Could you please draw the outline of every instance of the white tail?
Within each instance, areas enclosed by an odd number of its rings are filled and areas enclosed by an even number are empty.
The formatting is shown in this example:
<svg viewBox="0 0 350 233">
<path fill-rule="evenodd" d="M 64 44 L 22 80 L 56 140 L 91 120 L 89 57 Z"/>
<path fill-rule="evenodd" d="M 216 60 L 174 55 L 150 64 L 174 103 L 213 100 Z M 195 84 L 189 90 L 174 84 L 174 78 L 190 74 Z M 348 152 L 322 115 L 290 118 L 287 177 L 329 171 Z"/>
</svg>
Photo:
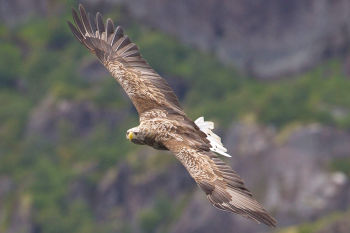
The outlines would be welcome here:
<svg viewBox="0 0 350 233">
<path fill-rule="evenodd" d="M 228 151 L 227 150 L 223 145 L 221 141 L 221 138 L 211 131 L 214 129 L 214 123 L 209 121 L 204 121 L 204 117 L 199 117 L 196 121 L 195 119 L 195 124 L 199 127 L 201 131 L 205 133 L 207 136 L 206 138 L 209 140 L 211 147 L 210 149 L 215 152 L 222 155 L 227 157 L 231 157 L 230 155 L 226 153 Z"/>
</svg>

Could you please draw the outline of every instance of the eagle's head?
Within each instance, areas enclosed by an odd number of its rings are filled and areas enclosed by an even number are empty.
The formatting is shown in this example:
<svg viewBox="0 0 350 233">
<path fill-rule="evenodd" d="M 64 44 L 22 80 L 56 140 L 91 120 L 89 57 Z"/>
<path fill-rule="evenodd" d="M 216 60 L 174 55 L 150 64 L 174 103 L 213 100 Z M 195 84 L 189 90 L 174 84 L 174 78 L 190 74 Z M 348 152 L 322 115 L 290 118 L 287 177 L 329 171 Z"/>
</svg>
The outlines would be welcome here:
<svg viewBox="0 0 350 233">
<path fill-rule="evenodd" d="M 140 131 L 139 127 L 135 127 L 128 130 L 127 129 L 126 137 L 128 140 L 136 144 L 144 145 L 145 144 L 144 139 L 145 141 L 145 136 L 141 130 Z"/>
</svg>

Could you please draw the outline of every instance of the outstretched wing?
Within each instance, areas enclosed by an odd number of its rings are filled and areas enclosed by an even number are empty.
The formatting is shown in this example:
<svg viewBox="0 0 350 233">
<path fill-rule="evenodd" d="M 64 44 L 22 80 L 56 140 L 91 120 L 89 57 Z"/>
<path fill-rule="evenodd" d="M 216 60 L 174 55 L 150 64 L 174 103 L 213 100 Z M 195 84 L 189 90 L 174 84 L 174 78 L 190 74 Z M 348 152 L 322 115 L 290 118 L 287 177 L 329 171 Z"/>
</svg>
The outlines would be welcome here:
<svg viewBox="0 0 350 233">
<path fill-rule="evenodd" d="M 84 8 L 80 3 L 79 8 L 80 16 L 73 8 L 72 12 L 75 25 L 68 22 L 70 28 L 75 37 L 92 52 L 111 73 L 115 79 L 119 82 L 132 101 L 140 116 L 145 112 L 154 109 L 162 109 L 173 112 L 184 114 L 177 98 L 175 94 L 166 81 L 157 74 L 142 57 L 137 46 L 131 42 L 127 35 L 124 35 L 123 29 L 119 26 L 116 29 L 111 19 L 107 19 L 106 24 L 104 24 L 101 14 L 97 12 L 95 21 L 90 19 L 90 15 L 87 15 Z"/>
<path fill-rule="evenodd" d="M 229 211 L 236 213 L 265 224 L 269 226 L 276 226 L 276 220 L 268 214 L 266 210 L 255 200 L 249 190 L 245 186 L 243 181 L 236 172 L 235 172 L 211 151 L 201 149 L 197 146 L 193 146 L 199 143 L 197 141 L 193 142 L 187 137 L 184 138 L 188 138 L 180 143 L 179 140 L 167 140 L 164 144 L 182 163 L 201 188 L 206 194 L 209 201 L 216 207 L 222 210 Z"/>
</svg>

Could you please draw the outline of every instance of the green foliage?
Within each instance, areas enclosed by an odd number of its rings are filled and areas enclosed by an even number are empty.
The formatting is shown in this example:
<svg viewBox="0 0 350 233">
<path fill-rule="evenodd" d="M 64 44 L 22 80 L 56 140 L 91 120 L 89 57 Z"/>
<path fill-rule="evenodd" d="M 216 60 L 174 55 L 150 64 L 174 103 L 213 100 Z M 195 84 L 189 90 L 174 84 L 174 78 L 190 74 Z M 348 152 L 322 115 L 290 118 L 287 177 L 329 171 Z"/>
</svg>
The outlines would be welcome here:
<svg viewBox="0 0 350 233">
<path fill-rule="evenodd" d="M 346 221 L 349 217 L 349 212 L 334 212 L 332 213 L 327 215 L 315 221 L 308 222 L 297 226 L 288 227 L 277 232 L 282 233 L 309 233 L 324 232 L 325 229 L 336 222 L 340 220 L 341 221 Z"/>
<path fill-rule="evenodd" d="M 342 172 L 348 176 L 349 178 L 350 176 L 350 158 L 335 158 L 337 159 L 333 159 L 330 164 L 330 169 L 333 171 L 338 171 Z"/>
<path fill-rule="evenodd" d="M 159 232 L 164 232 L 164 228 L 162 231 L 160 228 L 162 226 L 166 226 L 170 221 L 174 215 L 174 207 L 170 200 L 167 199 L 162 196 L 160 196 L 156 201 L 156 202 L 153 208 L 149 208 L 145 209 L 141 212 L 139 217 L 140 219 L 140 225 L 142 232 L 146 233 Z"/>
<path fill-rule="evenodd" d="M 4 89 L 0 91 L 0 141 L 0 153 L 4 157 L 0 158 L 3 160 L 7 153 L 11 154 L 18 149 L 19 145 L 19 141 L 23 133 L 27 119 L 28 112 L 32 106 L 32 104 L 26 97 L 19 93 L 8 89 Z M 2 168 L 5 168 L 9 165 L 1 161 L 0 166 L 0 172 Z"/>
<path fill-rule="evenodd" d="M 189 99 L 191 105 L 195 106 L 194 112 L 206 112 L 208 116 L 212 117 L 216 116 L 219 122 L 226 124 L 232 121 L 236 117 L 243 117 L 248 114 L 254 114 L 257 120 L 265 124 L 269 124 L 281 127 L 294 122 L 308 123 L 309 122 L 319 122 L 324 124 L 347 128 L 349 127 L 349 117 L 347 113 L 350 109 L 349 98 L 346 94 L 349 89 L 350 81 L 346 76 L 338 72 L 340 68 L 337 62 L 328 62 L 316 69 L 302 76 L 272 83 L 249 80 L 238 79 L 233 85 L 235 88 L 229 91 L 224 91 L 221 95 L 213 94 L 200 94 L 203 88 L 190 90 Z M 338 109 L 342 110 L 343 114 L 338 114 L 334 111 Z M 210 86 L 216 88 L 219 86 L 214 83 Z M 223 70 L 228 69 L 223 66 Z"/>
<path fill-rule="evenodd" d="M 18 80 L 21 73 L 20 70 L 21 58 L 20 49 L 14 44 L 7 42 L 3 42 L 0 38 L 0 55 L 1 53 L 0 60 L 0 87 L 4 87 L 11 86 L 15 85 L 16 81 Z"/>
</svg>

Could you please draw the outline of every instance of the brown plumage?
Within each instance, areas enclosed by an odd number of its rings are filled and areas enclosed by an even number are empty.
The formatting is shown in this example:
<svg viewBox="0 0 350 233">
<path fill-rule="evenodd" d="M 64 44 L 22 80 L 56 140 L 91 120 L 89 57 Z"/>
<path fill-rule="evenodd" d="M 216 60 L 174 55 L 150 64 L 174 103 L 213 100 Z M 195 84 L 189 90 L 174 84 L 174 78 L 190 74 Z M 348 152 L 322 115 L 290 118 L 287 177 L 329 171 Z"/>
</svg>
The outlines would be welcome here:
<svg viewBox="0 0 350 233">
<path fill-rule="evenodd" d="M 188 118 L 181 108 L 177 97 L 166 81 L 157 74 L 141 56 L 137 46 L 126 36 L 120 26 L 115 27 L 111 19 L 107 19 L 106 24 L 104 24 L 101 14 L 97 12 L 95 20 L 92 20 L 80 3 L 79 8 L 80 15 L 73 9 L 73 18 L 75 25 L 68 22 L 70 28 L 75 37 L 96 56 L 123 88 L 135 106 L 140 117 L 140 125 L 127 131 L 127 138 L 134 143 L 148 145 L 157 149 L 170 150 L 185 167 L 200 187 L 206 194 L 210 202 L 219 209 L 233 212 L 266 224 L 270 226 L 275 226 L 276 222 L 254 198 L 239 176 L 213 152 L 228 156 L 220 138 L 211 131 L 214 127 L 212 122 L 206 122 L 202 116 L 194 122 Z"/>
</svg>

